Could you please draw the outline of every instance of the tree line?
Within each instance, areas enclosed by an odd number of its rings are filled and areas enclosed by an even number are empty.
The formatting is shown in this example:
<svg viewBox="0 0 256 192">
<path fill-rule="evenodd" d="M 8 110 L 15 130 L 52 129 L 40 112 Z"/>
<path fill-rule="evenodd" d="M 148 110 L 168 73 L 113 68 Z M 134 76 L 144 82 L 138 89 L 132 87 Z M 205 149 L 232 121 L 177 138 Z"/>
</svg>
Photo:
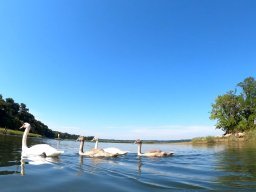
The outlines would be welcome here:
<svg viewBox="0 0 256 192">
<path fill-rule="evenodd" d="M 60 134 L 62 139 L 77 139 L 79 135 L 64 133 L 54 131 L 48 128 L 49 127 L 40 121 L 35 119 L 35 117 L 30 113 L 28 108 L 27 107 L 24 103 L 16 103 L 12 98 L 8 98 L 4 99 L 2 95 L 0 93 L 0 127 L 6 128 L 14 130 L 18 130 L 21 125 L 25 122 L 27 122 L 31 124 L 32 129 L 30 132 L 42 135 L 43 137 L 52 138 L 57 138 L 58 134 Z"/>
<path fill-rule="evenodd" d="M 210 115 L 210 119 L 217 120 L 216 128 L 221 129 L 227 133 L 234 133 L 248 131 L 256 128 L 256 82 L 253 77 L 248 77 L 241 82 L 237 84 L 236 88 L 227 92 L 223 95 L 218 96 L 215 101 L 212 105 L 212 109 Z"/>
</svg>

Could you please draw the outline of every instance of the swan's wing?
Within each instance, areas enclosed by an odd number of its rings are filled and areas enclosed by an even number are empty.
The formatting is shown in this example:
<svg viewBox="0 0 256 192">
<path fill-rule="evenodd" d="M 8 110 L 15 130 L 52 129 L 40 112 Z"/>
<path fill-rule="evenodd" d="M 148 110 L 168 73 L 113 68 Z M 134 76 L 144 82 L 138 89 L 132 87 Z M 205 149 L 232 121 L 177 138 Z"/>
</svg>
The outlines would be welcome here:
<svg viewBox="0 0 256 192">
<path fill-rule="evenodd" d="M 129 152 L 127 151 L 123 151 L 117 148 L 113 147 L 108 147 L 110 148 L 104 148 L 103 150 L 106 152 L 113 154 L 125 154 Z"/>
<path fill-rule="evenodd" d="M 80 155 L 87 156 L 94 156 L 94 155 L 99 153 L 104 151 L 101 149 L 91 149 L 90 151 L 80 152 L 79 153 Z"/>
<path fill-rule="evenodd" d="M 27 149 L 27 153 L 33 155 L 42 155 L 44 152 L 46 156 L 49 157 L 59 156 L 60 154 L 64 153 L 64 151 L 60 151 L 46 144 L 37 144 L 39 145 L 35 145 Z"/>
<path fill-rule="evenodd" d="M 155 151 L 150 151 L 152 152 L 147 152 L 143 154 L 141 154 L 141 156 L 154 157 L 165 157 L 170 156 L 174 154 L 173 152 L 169 152 L 157 151 L 153 152 Z"/>
<path fill-rule="evenodd" d="M 159 150 L 150 150 L 149 153 L 161 153 L 163 151 Z"/>
</svg>

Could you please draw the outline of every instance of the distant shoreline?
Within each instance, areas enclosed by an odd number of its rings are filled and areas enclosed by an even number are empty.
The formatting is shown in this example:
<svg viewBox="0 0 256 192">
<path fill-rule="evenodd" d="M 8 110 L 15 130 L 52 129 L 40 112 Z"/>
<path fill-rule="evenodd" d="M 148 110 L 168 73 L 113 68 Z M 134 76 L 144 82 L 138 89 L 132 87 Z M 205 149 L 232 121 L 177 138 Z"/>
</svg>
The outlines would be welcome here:
<svg viewBox="0 0 256 192">
<path fill-rule="evenodd" d="M 181 140 L 142 140 L 144 144 L 163 144 L 178 143 L 189 143 L 193 140 L 189 139 L 185 139 Z M 133 140 L 124 140 L 108 139 L 99 139 L 100 142 L 111 143 L 134 143 L 135 139 Z"/>
<path fill-rule="evenodd" d="M 192 140 L 190 139 L 183 139 L 181 140 L 143 140 L 143 143 L 146 144 L 162 144 L 179 143 L 191 143 Z M 23 132 L 18 130 L 7 129 L 5 130 L 4 128 L 0 128 L 0 135 L 15 136 L 22 136 L 23 134 Z M 100 142 L 111 143 L 134 143 L 135 139 L 133 140 L 125 140 L 107 139 L 99 139 Z M 30 137 L 43 138 L 42 135 L 31 133 L 29 133 L 29 135 Z M 59 138 L 54 138 L 52 139 L 63 140 L 72 140 L 70 139 Z M 50 139 L 52 138 L 47 138 Z M 89 139 L 88 141 L 90 141 Z"/>
</svg>

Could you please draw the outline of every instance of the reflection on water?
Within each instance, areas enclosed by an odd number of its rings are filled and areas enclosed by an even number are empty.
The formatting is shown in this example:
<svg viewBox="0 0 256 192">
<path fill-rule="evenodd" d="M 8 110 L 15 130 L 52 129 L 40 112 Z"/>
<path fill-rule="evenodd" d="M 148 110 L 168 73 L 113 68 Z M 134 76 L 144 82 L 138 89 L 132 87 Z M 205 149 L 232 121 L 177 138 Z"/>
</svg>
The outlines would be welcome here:
<svg viewBox="0 0 256 192">
<path fill-rule="evenodd" d="M 20 173 L 19 168 L 20 150 L 21 150 L 19 142 L 20 142 L 20 138 L 4 135 L 0 135 L 0 175 L 8 175 Z"/>
<path fill-rule="evenodd" d="M 218 182 L 222 183 L 223 185 L 227 185 L 234 188 L 243 188 L 246 182 L 247 186 L 246 185 L 247 189 L 255 189 L 256 185 L 256 151 L 254 145 L 255 144 L 234 143 L 228 147 L 225 151 L 218 156 L 219 164 L 218 170 L 222 171 L 223 175 L 219 177 L 218 178 Z"/>
<path fill-rule="evenodd" d="M 138 158 L 138 175 L 140 176 L 141 175 L 142 161 L 142 157 L 140 155 Z"/>
<path fill-rule="evenodd" d="M 58 163 L 59 161 L 59 157 L 49 157 L 43 158 L 45 157 L 37 156 L 23 157 L 21 156 L 20 164 L 21 170 L 20 172 L 22 176 L 25 175 L 25 164 L 36 165 L 40 165 L 49 164 Z"/>
<path fill-rule="evenodd" d="M 21 166 L 21 172 L 20 172 L 22 176 L 25 175 L 25 160 L 23 159 L 22 158 L 20 162 L 21 162 L 20 168 Z"/>
<path fill-rule="evenodd" d="M 212 190 L 223 191 L 227 191 L 256 190 L 256 148 L 254 144 L 246 145 L 241 143 L 237 144 L 223 145 L 211 145 L 213 146 L 201 145 L 195 146 L 188 144 L 172 144 L 150 145 L 142 145 L 145 150 L 157 148 L 167 151 L 174 151 L 175 155 L 171 157 L 161 158 L 138 157 L 136 153 L 137 146 L 132 144 L 110 144 L 127 150 L 132 152 L 126 155 L 115 158 L 92 158 L 80 156 L 78 154 L 79 143 L 73 141 L 38 139 L 29 139 L 29 145 L 41 143 L 47 143 L 51 145 L 65 150 L 64 154 L 58 158 L 45 158 L 39 157 L 21 158 L 21 137 L 0 136 L 0 186 L 1 192 L 18 191 L 81 191 L 86 189 L 90 191 L 103 191 L 107 190 L 116 191 L 175 191 L 179 190 L 188 191 Z M 87 143 L 87 148 L 93 148 L 93 143 Z M 101 143 L 102 147 L 108 147 L 109 144 Z"/>
</svg>

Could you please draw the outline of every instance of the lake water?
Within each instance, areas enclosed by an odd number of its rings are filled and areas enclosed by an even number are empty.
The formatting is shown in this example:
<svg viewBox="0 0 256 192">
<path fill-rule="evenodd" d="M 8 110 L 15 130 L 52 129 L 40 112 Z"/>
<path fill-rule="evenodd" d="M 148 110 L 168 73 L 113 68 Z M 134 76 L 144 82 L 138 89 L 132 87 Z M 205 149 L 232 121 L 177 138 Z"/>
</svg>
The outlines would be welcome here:
<svg viewBox="0 0 256 192">
<path fill-rule="evenodd" d="M 126 155 L 115 158 L 94 158 L 80 157 L 78 153 L 79 142 L 71 141 L 63 141 L 43 139 L 29 139 L 28 145 L 43 143 L 47 143 L 57 148 L 65 150 L 65 153 L 57 159 L 48 158 L 28 159 L 21 160 L 21 137 L 9 136 L 4 136 L 0 135 L 0 191 L 5 192 L 22 191 L 26 192 L 35 191 L 73 191 L 119 191 L 209 191 L 256 191 L 256 147 L 252 145 L 236 144 L 207 146 L 205 145 L 195 146 L 188 144 L 143 144 L 142 151 L 158 148 L 167 151 L 174 151 L 175 155 L 171 157 L 161 158 L 136 157 L 137 146 L 134 144 L 99 143 L 101 148 L 113 146 L 131 152 Z M 94 143 L 86 143 L 85 149 L 94 147 Z"/>
</svg>

